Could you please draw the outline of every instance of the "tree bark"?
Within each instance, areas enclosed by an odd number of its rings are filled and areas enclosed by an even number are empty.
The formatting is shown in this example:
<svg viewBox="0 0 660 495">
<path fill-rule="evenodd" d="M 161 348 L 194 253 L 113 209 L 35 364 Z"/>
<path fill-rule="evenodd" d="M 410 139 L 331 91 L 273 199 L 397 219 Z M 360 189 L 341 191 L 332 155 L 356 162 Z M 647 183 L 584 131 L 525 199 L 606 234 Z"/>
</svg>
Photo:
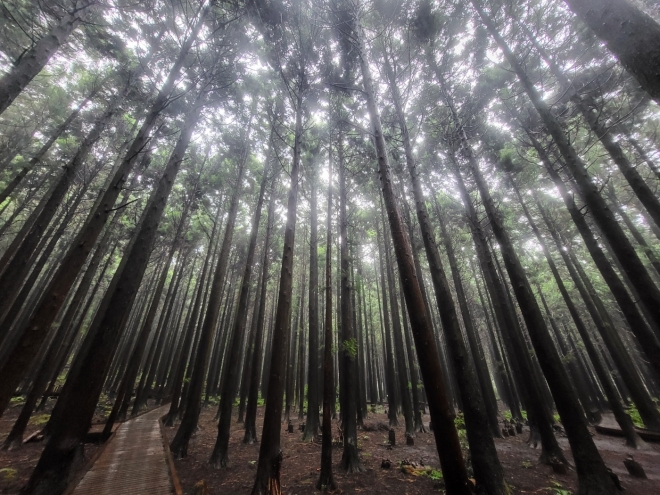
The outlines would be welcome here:
<svg viewBox="0 0 660 495">
<path fill-rule="evenodd" d="M 201 115 L 202 105 L 200 101 L 196 101 L 186 120 L 179 139 L 141 218 L 137 232 L 122 260 L 104 297 L 87 337 L 91 342 L 85 355 L 80 358 L 79 372 L 69 376 L 59 399 L 62 403 L 59 415 L 51 417 L 50 438 L 25 489 L 25 494 L 60 493 L 67 487 L 68 475 L 76 458 L 78 448 L 87 432 L 114 352 L 147 265 L 159 224 L 194 128 Z"/>
<path fill-rule="evenodd" d="M 316 485 L 316 489 L 334 491 L 337 487 L 333 477 L 332 466 L 332 418 L 335 390 L 332 349 L 333 345 L 332 318 L 333 307 L 332 298 L 332 234 L 331 230 L 332 222 L 332 154 L 329 150 L 328 185 L 326 219 L 326 252 L 325 285 L 324 289 L 325 295 L 324 349 L 323 354 L 323 405 L 322 428 L 322 442 L 319 480 Z"/>
<path fill-rule="evenodd" d="M 36 42 L 32 48 L 21 56 L 15 63 L 11 71 L 0 79 L 0 115 L 4 112 L 35 76 L 40 72 L 50 59 L 66 41 L 69 36 L 83 20 L 98 0 L 76 0 L 72 10 L 66 12 L 50 30 L 40 39 Z"/>
<path fill-rule="evenodd" d="M 394 192 L 386 146 L 380 121 L 380 117 L 376 104 L 369 62 L 365 47 L 364 36 L 357 14 L 355 11 L 349 13 L 352 17 L 353 26 L 343 26 L 353 28 L 350 34 L 356 40 L 355 44 L 363 78 L 363 82 L 378 160 L 378 167 L 383 194 L 398 266 L 401 277 L 404 282 L 402 287 L 411 321 L 417 353 L 434 429 L 434 434 L 447 490 L 457 495 L 470 493 L 466 470 L 461 451 L 457 432 L 453 420 L 453 411 L 448 399 L 445 383 L 445 379 L 440 362 L 431 324 L 428 320 L 426 305 L 423 299 L 415 271 L 410 244 L 405 231 Z"/>
<path fill-rule="evenodd" d="M 188 444 L 197 426 L 198 419 L 201 409 L 201 401 L 204 382 L 207 371 L 214 332 L 220 308 L 222 288 L 226 273 L 238 209 L 239 198 L 243 188 L 243 176 L 249 152 L 248 138 L 250 125 L 244 138 L 243 149 L 237 167 L 237 176 L 228 215 L 222 244 L 212 283 L 207 309 L 203 322 L 198 347 L 199 351 L 196 357 L 186 400 L 186 404 L 181 423 L 174 438 L 170 444 L 170 449 L 174 458 L 182 458 L 187 456 Z"/>
<path fill-rule="evenodd" d="M 280 445 L 280 423 L 282 412 L 285 373 L 284 362 L 290 331 L 291 305 L 293 277 L 293 264 L 296 218 L 298 199 L 298 181 L 302 148 L 303 129 L 303 88 L 298 86 L 295 105 L 296 117 L 294 138 L 293 159 L 290 176 L 291 180 L 287 208 L 287 220 L 285 229 L 280 280 L 272 341 L 266 405 L 256 478 L 251 495 L 277 495 L 281 494 L 280 471 L 282 456 Z"/>
<path fill-rule="evenodd" d="M 218 426 L 218 436 L 210 460 L 210 464 L 215 467 L 226 467 L 228 462 L 228 451 L 230 432 L 232 408 L 238 389 L 238 382 L 240 371 L 240 360 L 243 347 L 245 330 L 247 322 L 247 311 L 249 291 L 255 253 L 265 191 L 268 180 L 268 161 L 265 162 L 262 174 L 262 178 L 250 234 L 247 256 L 240 290 L 238 304 L 227 355 L 226 374 L 221 392 L 220 412 Z M 256 111 L 253 106 L 252 111 Z"/>
<path fill-rule="evenodd" d="M 355 334 L 351 293 L 350 263 L 349 256 L 346 184 L 346 167 L 343 156 L 343 136 L 341 132 L 337 143 L 338 153 L 339 185 L 340 216 L 339 220 L 340 230 L 341 304 L 340 308 L 341 328 L 339 350 L 341 362 L 340 369 L 340 387 L 343 391 L 343 401 L 341 405 L 341 414 L 343 434 L 343 451 L 340 467 L 348 473 L 362 472 L 362 468 L 357 449 L 357 382 L 356 375 L 358 371 L 357 362 L 357 340 Z"/>
<path fill-rule="evenodd" d="M 660 103 L 660 25 L 650 17 L 626 0 L 564 0 L 571 9 L 608 47 L 626 69 L 635 77 L 642 87 L 656 102 Z"/>
<path fill-rule="evenodd" d="M 206 10 L 203 10 L 190 35 L 183 44 L 177 59 L 134 140 L 101 198 L 90 213 L 83 229 L 73 242 L 33 314 L 24 333 L 10 359 L 0 370 L 3 379 L 0 383 L 0 411 L 4 410 L 11 396 L 27 369 L 31 361 L 38 351 L 67 295 L 113 210 L 113 206 L 132 167 L 149 141 L 149 137 L 158 117 L 168 103 L 168 98 L 174 87 L 190 49 L 202 26 Z"/>
</svg>

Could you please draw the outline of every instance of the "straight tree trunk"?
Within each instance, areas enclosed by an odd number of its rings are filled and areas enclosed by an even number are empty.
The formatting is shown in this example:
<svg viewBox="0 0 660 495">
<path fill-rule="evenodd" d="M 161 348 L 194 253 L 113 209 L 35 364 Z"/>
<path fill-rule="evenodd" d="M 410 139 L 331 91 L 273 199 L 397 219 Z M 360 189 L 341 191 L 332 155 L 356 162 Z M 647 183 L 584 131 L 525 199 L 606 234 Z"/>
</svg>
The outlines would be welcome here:
<svg viewBox="0 0 660 495">
<path fill-rule="evenodd" d="M 530 226 L 540 244 L 560 292 L 582 339 L 589 356 L 594 366 L 611 408 L 619 425 L 626 436 L 627 445 L 638 449 L 642 441 L 634 430 L 634 426 L 630 417 L 626 412 L 620 401 L 611 377 L 605 369 L 601 360 L 593 344 L 591 336 L 566 288 L 562 278 L 552 258 L 543 238 L 531 216 L 515 184 L 511 181 Z M 546 304 L 541 292 L 542 303 Z"/>
<path fill-rule="evenodd" d="M 325 290 L 325 312 L 324 335 L 323 368 L 323 405 L 322 428 L 322 442 L 319 480 L 316 485 L 316 489 L 334 491 L 337 487 L 333 477 L 332 466 L 332 417 L 335 394 L 335 389 L 332 350 L 333 346 L 332 325 L 332 313 L 333 309 L 332 296 L 332 234 L 331 230 L 332 222 L 332 154 L 329 150 L 328 183 L 326 221 L 326 245 Z"/>
<path fill-rule="evenodd" d="M 6 407 L 13 392 L 22 378 L 45 338 L 56 316 L 113 210 L 114 204 L 127 177 L 138 157 L 148 143 L 150 134 L 158 117 L 167 105 L 170 94 L 173 90 L 189 51 L 202 26 L 206 10 L 203 10 L 189 36 L 184 42 L 177 59 L 134 140 L 102 196 L 89 216 L 83 229 L 72 243 L 59 268 L 44 293 L 10 359 L 0 370 L 3 379 L 0 383 L 0 414 Z"/>
<path fill-rule="evenodd" d="M 380 270 L 375 270 L 376 273 L 380 272 L 382 297 L 378 298 L 379 302 L 382 300 L 382 331 L 384 332 L 385 352 L 385 363 L 386 385 L 388 405 L 388 417 L 390 426 L 398 426 L 396 392 L 395 394 L 396 381 L 393 346 L 392 345 L 390 325 L 390 316 L 385 279 L 386 270 L 383 252 L 385 244 L 381 233 L 380 222 L 376 221 L 376 226 L 378 247 L 380 266 Z"/>
<path fill-rule="evenodd" d="M 559 122 L 537 90 L 521 64 L 497 30 L 493 22 L 480 6 L 480 0 L 471 0 L 486 28 L 496 42 L 515 73 L 554 141 L 564 161 L 595 221 L 610 244 L 614 254 L 622 266 L 639 295 L 641 303 L 646 307 L 655 325 L 660 327 L 660 290 L 654 283 L 629 240 L 601 195 L 598 186 L 591 180 L 586 165 L 570 142 Z M 588 0 L 600 3 L 600 0 Z"/>
<path fill-rule="evenodd" d="M 575 204 L 573 196 L 569 194 L 560 176 L 554 168 L 545 150 L 530 132 L 528 134 L 536 151 L 559 192 L 593 260 L 613 295 L 637 339 L 638 339 L 657 375 L 660 376 L 660 342 L 647 324 L 638 308 L 601 248 L 582 213 Z M 583 296 L 587 307 L 601 335 L 605 340 L 613 343 L 619 340 L 614 326 L 609 324 L 602 317 L 604 313 L 588 304 L 588 298 Z M 652 419 L 657 412 L 652 408 L 643 408 L 648 419 L 653 423 Z M 643 398 L 645 393 L 641 393 L 637 397 L 641 404 L 648 402 Z M 636 379 L 630 377 L 628 381 L 634 388 Z M 628 368 L 619 360 L 618 367 Z M 576 271 L 579 265 L 574 263 Z"/>
<path fill-rule="evenodd" d="M 540 462 L 547 463 L 554 457 L 567 464 L 566 460 L 554 435 L 548 409 L 537 380 L 529 351 L 515 319 L 514 313 L 508 303 L 506 291 L 503 282 L 498 275 L 493 257 L 478 219 L 477 214 L 461 174 L 452 156 L 450 162 L 454 168 L 453 172 L 464 204 L 472 232 L 473 239 L 484 277 L 485 284 L 491 297 L 493 309 L 503 340 L 509 355 L 513 373 L 519 379 L 518 383 L 527 411 L 529 421 L 533 434 L 537 430 L 541 438 L 542 450 L 540 457 Z"/>
<path fill-rule="evenodd" d="M 660 25 L 647 15 L 627 0 L 564 0 L 578 17 L 582 21 L 603 41 L 626 69 L 635 77 L 642 87 L 656 102 L 660 103 Z"/>
<path fill-rule="evenodd" d="M 106 422 L 103 434 L 106 438 L 111 434 L 114 423 L 117 419 L 123 420 L 120 414 L 123 404 L 128 402 L 125 398 L 130 398 L 139 369 L 160 301 L 172 260 L 176 251 L 182 231 L 187 219 L 187 214 L 190 204 L 187 204 L 184 209 L 165 261 L 156 285 L 153 289 L 153 296 L 143 323 L 140 325 L 127 367 L 123 372 L 123 377 L 116 393 L 115 402 Z M 124 410 L 124 417 L 127 410 Z"/>
<path fill-rule="evenodd" d="M 226 366 L 226 374 L 221 392 L 220 409 L 217 438 L 209 463 L 215 467 L 226 467 L 228 462 L 228 453 L 232 408 L 238 390 L 240 371 L 240 363 L 248 312 L 248 298 L 256 248 L 259 225 L 261 217 L 264 196 L 269 176 L 268 161 L 265 162 L 262 174 L 262 178 L 250 234 L 247 256 L 240 290 L 236 316 L 231 333 Z M 255 111 L 255 105 L 251 111 Z"/>
<path fill-rule="evenodd" d="M 576 465 L 580 494 L 601 493 L 616 493 L 617 489 L 595 445 L 587 426 L 575 392 L 573 388 L 546 326 L 541 312 L 531 290 L 528 280 L 498 213 L 482 176 L 469 150 L 465 150 L 468 154 L 469 164 L 492 228 L 502 251 L 504 262 L 540 364 L 551 391 L 568 437 Z M 486 15 L 480 10 L 477 0 L 472 0 L 483 19 Z M 490 31 L 493 27 L 488 18 L 484 20 Z"/>
<path fill-rule="evenodd" d="M 378 160 L 378 166 L 383 195 L 400 275 L 404 283 L 402 288 L 411 320 L 416 349 L 434 427 L 434 434 L 447 490 L 456 495 L 467 494 L 471 491 L 468 484 L 467 473 L 460 448 L 457 430 L 453 421 L 453 411 L 450 405 L 445 385 L 445 380 L 433 334 L 432 323 L 428 321 L 426 305 L 422 297 L 414 266 L 410 244 L 405 231 L 394 192 L 386 147 L 376 103 L 369 63 L 364 42 L 364 35 L 356 11 L 348 13 L 353 17 L 352 35 L 356 40 L 354 45 L 358 53 L 367 103 Z"/>
<path fill-rule="evenodd" d="M 341 302 L 341 330 L 339 348 L 341 362 L 340 369 L 340 388 L 344 390 L 341 408 L 341 413 L 343 436 L 343 450 L 341 462 L 341 468 L 348 473 L 362 472 L 362 468 L 357 449 L 357 371 L 357 342 L 352 314 L 351 286 L 348 235 L 347 201 L 346 192 L 346 167 L 343 156 L 343 135 L 340 133 L 337 145 L 338 151 L 339 185 L 340 216 L 339 220 L 340 230 Z M 412 427 L 412 413 L 410 417 Z"/>
<path fill-rule="evenodd" d="M 280 470 L 282 459 L 282 453 L 280 449 L 280 436 L 285 373 L 285 357 L 291 325 L 291 317 L 293 274 L 293 260 L 295 240 L 295 232 L 298 197 L 298 181 L 302 148 L 303 129 L 303 88 L 298 86 L 295 105 L 296 117 L 294 136 L 293 159 L 290 176 L 291 180 L 287 208 L 287 220 L 285 230 L 279 288 L 270 355 L 270 364 L 264 421 L 255 481 L 251 495 L 279 495 L 281 491 Z M 304 79 L 304 69 L 301 69 L 300 80 Z"/>
<path fill-rule="evenodd" d="M 318 296 L 318 253 L 317 196 L 318 163 L 313 163 L 310 180 L 310 252 L 309 265 L 310 266 L 308 304 L 309 338 L 309 349 L 307 389 L 307 411 L 303 436 L 303 441 L 312 441 L 318 434 L 320 425 L 319 418 L 319 391 L 318 387 L 319 381 L 318 373 L 319 365 L 319 319 Z"/>
<path fill-rule="evenodd" d="M 181 423 L 176 434 L 170 444 L 170 449 L 174 458 L 182 458 L 187 456 L 188 444 L 196 429 L 201 407 L 202 392 L 205 378 L 207 371 L 213 337 L 221 302 L 222 288 L 226 273 L 238 209 L 239 198 L 242 191 L 244 171 L 249 154 L 249 145 L 248 140 L 249 126 L 244 139 L 244 147 L 237 166 L 237 176 L 234 190 L 229 210 L 221 249 L 213 278 L 207 309 L 201 329 L 200 339 L 190 382 L 186 404 Z"/>
<path fill-rule="evenodd" d="M 405 355 L 399 310 L 396 295 L 397 293 L 391 259 L 389 254 L 390 248 L 390 244 L 386 239 L 385 244 L 385 263 L 391 312 L 394 347 L 399 388 L 406 430 L 406 434 L 414 435 L 415 430 L 411 399 L 408 387 L 409 380 L 406 365 Z M 385 218 L 383 214 L 383 231 L 386 232 Z M 383 213 L 382 207 L 380 212 Z"/>
<path fill-rule="evenodd" d="M 21 243 L 15 255 L 6 267 L 0 277 L 0 317 L 4 318 L 16 296 L 25 278 L 30 267 L 29 261 L 52 220 L 79 172 L 85 163 L 89 154 L 118 109 L 119 100 L 123 95 L 118 94 L 113 98 L 84 139 L 73 157 L 64 168 L 57 181 L 51 187 L 47 193 L 48 199 L 43 208 L 33 222 L 33 226 Z M 4 321 L 2 326 L 6 328 L 8 322 Z M 4 328 L 0 334 L 5 332 Z"/>
<path fill-rule="evenodd" d="M 66 488 L 69 473 L 80 453 L 80 445 L 89 428 L 108 368 L 146 268 L 162 215 L 196 123 L 201 116 L 202 106 L 200 101 L 196 101 L 185 122 L 181 134 L 155 190 L 152 194 L 140 221 L 138 231 L 117 270 L 87 336 L 92 339 L 86 354 L 81 357 L 79 372 L 69 376 L 60 396 L 62 403 L 59 415 L 51 417 L 52 422 L 49 427 L 50 437 L 35 469 L 25 489 L 25 494 L 60 493 Z"/>
<path fill-rule="evenodd" d="M 498 432 L 496 410 L 488 412 L 484 399 L 486 381 L 476 373 L 474 363 L 466 348 L 454 303 L 431 225 L 416 167 L 412 148 L 394 72 L 389 61 L 389 56 L 385 53 L 385 69 L 388 77 L 404 145 L 406 161 L 412 184 L 416 210 L 432 278 L 438 308 L 442 321 L 442 325 L 453 363 L 464 412 L 467 433 L 477 482 L 484 487 L 489 494 L 505 494 L 507 490 L 493 439 L 493 431 Z"/>
<path fill-rule="evenodd" d="M 194 351 L 193 342 L 203 300 L 206 286 L 205 284 L 209 266 L 213 261 L 213 242 L 219 222 L 221 208 L 219 205 L 209 240 L 206 257 L 197 282 L 196 295 L 191 315 L 187 326 L 184 330 L 185 334 L 180 353 L 178 357 L 173 364 L 172 369 L 175 373 L 172 384 L 172 396 L 168 412 L 163 422 L 165 426 L 173 426 L 175 419 L 179 413 L 185 372 L 191 350 Z"/>
<path fill-rule="evenodd" d="M 262 271 L 261 276 L 261 289 L 254 344 L 253 356 L 251 361 L 252 371 L 248 394 L 245 427 L 244 443 L 252 444 L 257 441 L 256 428 L 256 418 L 258 402 L 259 386 L 263 361 L 263 336 L 265 328 L 266 304 L 269 275 L 271 260 L 270 247 L 273 230 L 275 199 L 275 181 L 279 174 L 274 172 L 270 186 L 270 195 L 265 239 L 264 241 Z M 266 345 L 266 351 L 270 350 Z"/>
<path fill-rule="evenodd" d="M 98 4 L 98 0 L 78 0 L 73 3 L 73 8 L 65 13 L 50 29 L 42 38 L 37 41 L 31 49 L 24 53 L 14 64 L 11 71 L 0 79 L 0 115 L 4 112 L 35 76 L 39 73 L 52 57 L 66 41 L 69 36 L 84 19 L 91 10 L 94 5 Z"/>
</svg>

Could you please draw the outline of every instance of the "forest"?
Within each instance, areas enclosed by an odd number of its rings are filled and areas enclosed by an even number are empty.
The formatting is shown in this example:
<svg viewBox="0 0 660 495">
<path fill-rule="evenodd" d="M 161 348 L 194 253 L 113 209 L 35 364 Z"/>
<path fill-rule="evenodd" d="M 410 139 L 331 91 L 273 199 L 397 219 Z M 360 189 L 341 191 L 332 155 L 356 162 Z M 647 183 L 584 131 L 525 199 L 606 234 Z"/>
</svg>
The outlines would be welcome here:
<svg viewBox="0 0 660 495">
<path fill-rule="evenodd" d="M 646 0 L 0 0 L 0 493 L 68 494 L 97 457 L 118 442 L 120 429 L 156 409 L 173 480 L 173 493 L 395 493 L 604 495 L 660 493 L 660 406 L 660 3 Z"/>
</svg>

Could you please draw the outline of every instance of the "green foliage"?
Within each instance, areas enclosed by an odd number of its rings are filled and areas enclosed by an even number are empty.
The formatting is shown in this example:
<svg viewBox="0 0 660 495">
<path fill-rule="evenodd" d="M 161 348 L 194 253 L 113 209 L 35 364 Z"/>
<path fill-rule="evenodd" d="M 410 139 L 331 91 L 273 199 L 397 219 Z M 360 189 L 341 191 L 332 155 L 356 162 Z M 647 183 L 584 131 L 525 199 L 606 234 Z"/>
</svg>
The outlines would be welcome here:
<svg viewBox="0 0 660 495">
<path fill-rule="evenodd" d="M 627 409 L 627 411 L 634 425 L 639 428 L 644 428 L 644 423 L 637 408 L 635 404 L 631 404 Z"/>
<path fill-rule="evenodd" d="M 25 402 L 25 396 L 18 396 L 16 397 L 12 397 L 10 400 L 10 404 L 14 406 L 16 406 L 23 405 Z"/>
<path fill-rule="evenodd" d="M 17 470 L 10 468 L 0 468 L 0 474 L 4 480 L 9 481 L 10 481 L 15 478 L 17 474 Z"/>
<path fill-rule="evenodd" d="M 553 413 L 553 418 L 556 423 L 561 423 L 561 419 L 559 414 L 555 413 L 554 415 Z"/>
<path fill-rule="evenodd" d="M 454 420 L 455 427 L 459 430 L 465 430 L 466 427 L 465 422 L 464 415 L 462 412 L 458 412 Z"/>
<path fill-rule="evenodd" d="M 526 460 L 522 462 L 522 467 L 526 469 L 528 469 L 532 467 L 533 466 L 532 462 Z"/>
<path fill-rule="evenodd" d="M 342 348 L 352 359 L 356 359 L 358 348 L 357 338 L 352 338 L 342 342 Z"/>
<path fill-rule="evenodd" d="M 560 482 L 552 481 L 552 487 L 550 487 L 550 490 L 552 490 L 552 494 L 555 495 L 570 495 L 573 493 L 569 490 L 564 488 L 563 487 Z"/>
<path fill-rule="evenodd" d="M 30 424 L 37 426 L 42 426 L 48 423 L 48 422 L 50 418 L 50 414 L 41 414 L 37 415 L 33 415 L 30 419 Z"/>
<path fill-rule="evenodd" d="M 438 481 L 442 479 L 443 475 L 441 471 L 433 469 L 430 470 L 425 472 L 425 475 L 429 477 L 431 480 Z"/>
</svg>

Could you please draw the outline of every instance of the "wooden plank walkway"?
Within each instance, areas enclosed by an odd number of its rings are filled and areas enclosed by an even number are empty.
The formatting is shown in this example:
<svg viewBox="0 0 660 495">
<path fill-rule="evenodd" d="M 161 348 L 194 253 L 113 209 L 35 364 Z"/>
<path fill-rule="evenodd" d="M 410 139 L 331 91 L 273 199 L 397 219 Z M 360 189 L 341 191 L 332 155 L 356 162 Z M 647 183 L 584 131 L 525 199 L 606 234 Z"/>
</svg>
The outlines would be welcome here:
<svg viewBox="0 0 660 495">
<path fill-rule="evenodd" d="M 120 425 L 113 438 L 91 468 L 85 475 L 73 492 L 74 495 L 173 495 L 173 486 L 170 476 L 158 419 L 164 415 L 168 406 L 164 406 L 144 414 Z"/>
</svg>

